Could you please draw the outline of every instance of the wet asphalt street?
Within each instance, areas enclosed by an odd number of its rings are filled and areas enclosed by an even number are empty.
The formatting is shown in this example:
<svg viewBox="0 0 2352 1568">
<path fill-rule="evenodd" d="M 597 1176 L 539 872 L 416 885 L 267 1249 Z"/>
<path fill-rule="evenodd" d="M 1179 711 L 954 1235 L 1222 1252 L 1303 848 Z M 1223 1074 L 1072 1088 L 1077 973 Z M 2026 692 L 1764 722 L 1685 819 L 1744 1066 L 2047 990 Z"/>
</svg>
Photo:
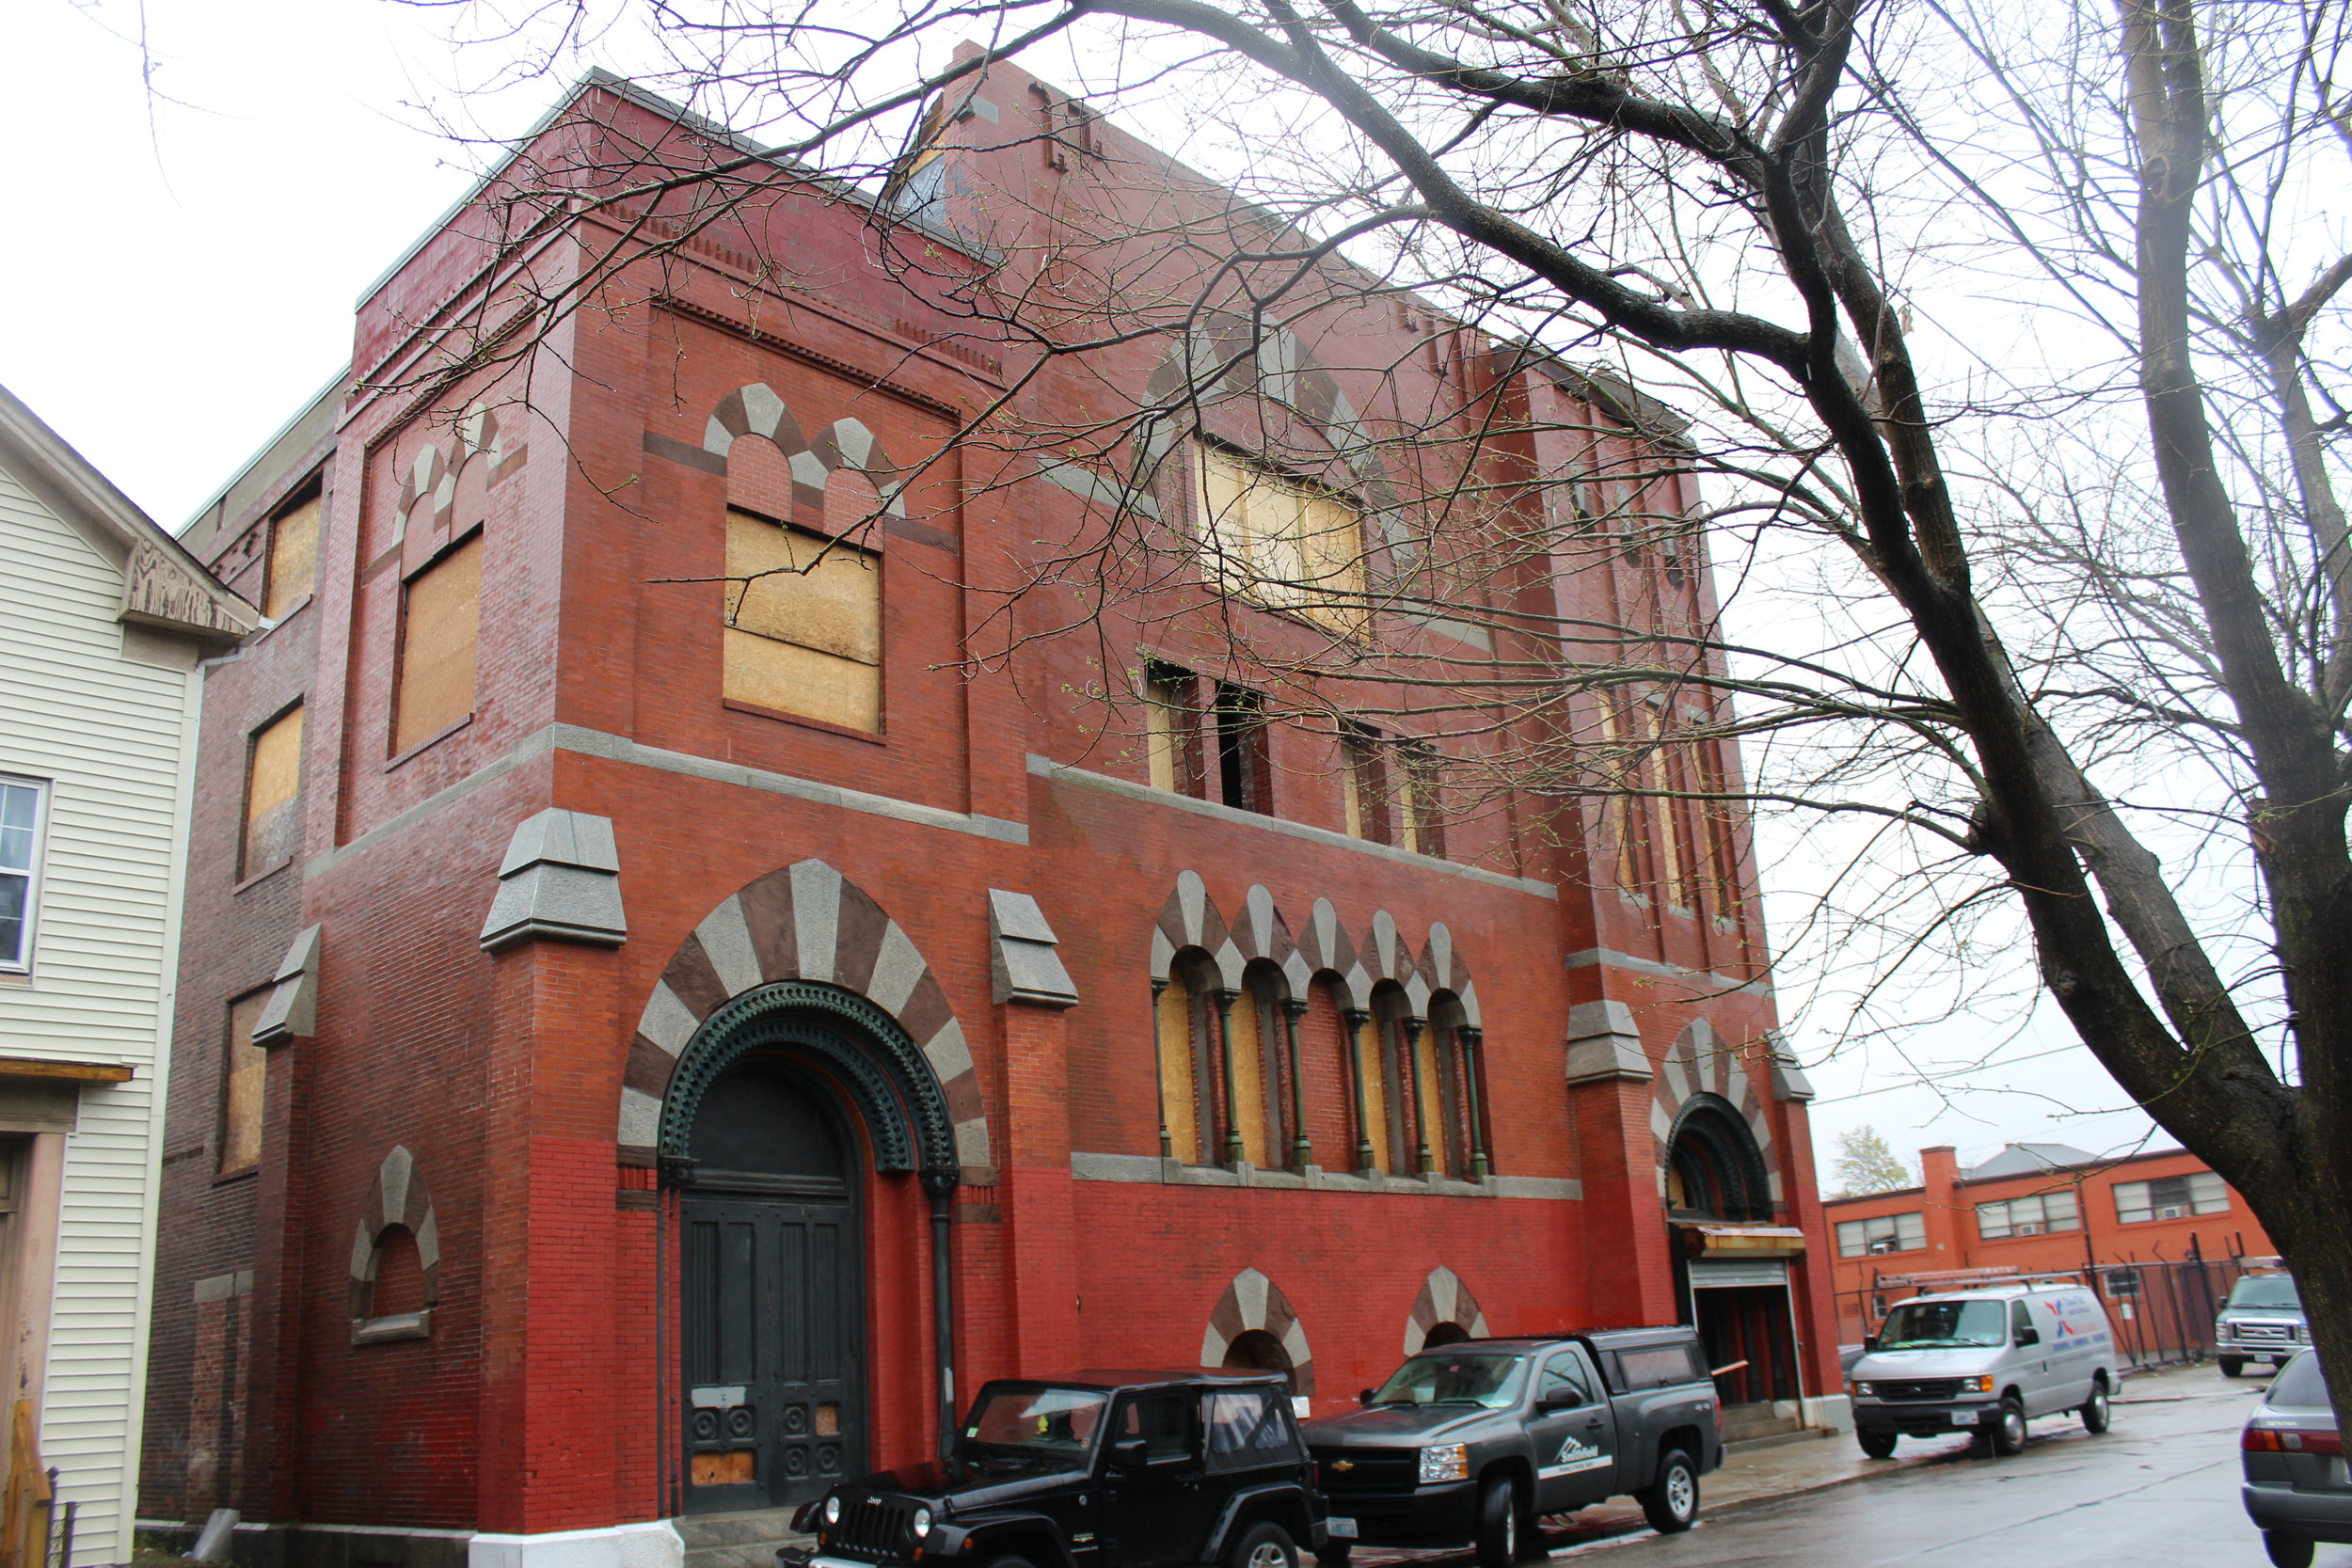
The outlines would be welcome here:
<svg viewBox="0 0 2352 1568">
<path fill-rule="evenodd" d="M 2026 1452 L 2008 1460 L 1964 1458 L 1730 1512 L 1677 1538 L 1643 1533 L 1555 1549 L 1550 1560 L 1631 1568 L 1704 1564 L 1710 1568 L 1857 1568 L 1899 1564 L 1908 1568 L 2262 1568 L 2268 1560 L 2239 1502 L 2238 1433 L 2264 1384 L 2229 1381 L 2208 1369 L 2201 1375 L 2158 1379 L 2162 1401 L 2118 1400 L 2111 1433 L 2092 1438 L 2072 1418 L 2040 1420 Z M 2314 1568 L 2352 1568 L 2352 1546 L 2322 1545 Z"/>
</svg>

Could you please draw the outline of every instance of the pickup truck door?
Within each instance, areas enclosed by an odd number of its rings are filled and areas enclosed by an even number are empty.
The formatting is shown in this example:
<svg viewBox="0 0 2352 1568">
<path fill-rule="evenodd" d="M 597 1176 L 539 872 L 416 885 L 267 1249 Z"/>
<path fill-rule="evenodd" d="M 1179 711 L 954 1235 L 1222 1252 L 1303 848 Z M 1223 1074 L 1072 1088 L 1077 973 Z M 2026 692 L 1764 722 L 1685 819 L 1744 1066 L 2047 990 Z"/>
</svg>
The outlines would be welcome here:
<svg viewBox="0 0 2352 1568">
<path fill-rule="evenodd" d="M 1556 1351 L 1547 1358 L 1535 1381 L 1528 1427 L 1536 1472 L 1536 1513 L 1562 1513 L 1605 1499 L 1614 1491 L 1616 1434 L 1613 1415 L 1592 1366 L 1579 1347 Z"/>
</svg>

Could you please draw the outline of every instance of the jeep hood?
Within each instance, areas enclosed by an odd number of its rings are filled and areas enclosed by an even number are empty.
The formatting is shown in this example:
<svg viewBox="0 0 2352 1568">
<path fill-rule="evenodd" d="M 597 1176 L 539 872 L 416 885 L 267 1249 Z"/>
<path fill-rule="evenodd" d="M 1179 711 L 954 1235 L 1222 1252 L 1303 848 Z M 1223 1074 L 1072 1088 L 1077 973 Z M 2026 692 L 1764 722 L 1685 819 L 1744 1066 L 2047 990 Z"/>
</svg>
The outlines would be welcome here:
<svg viewBox="0 0 2352 1568">
<path fill-rule="evenodd" d="M 853 1484 L 870 1493 L 907 1497 L 932 1502 L 944 1515 L 1008 1505 L 1042 1493 L 1063 1490 L 1085 1478 L 1086 1471 L 1071 1464 L 1006 1464 L 978 1453 L 961 1453 L 946 1462 L 932 1461 L 868 1475 Z"/>
<path fill-rule="evenodd" d="M 1410 1446 L 1428 1441 L 1458 1440 L 1472 1429 L 1503 1416 L 1505 1412 L 1457 1404 L 1389 1404 L 1325 1417 L 1302 1423 L 1302 1433 L 1311 1448 Z"/>
</svg>

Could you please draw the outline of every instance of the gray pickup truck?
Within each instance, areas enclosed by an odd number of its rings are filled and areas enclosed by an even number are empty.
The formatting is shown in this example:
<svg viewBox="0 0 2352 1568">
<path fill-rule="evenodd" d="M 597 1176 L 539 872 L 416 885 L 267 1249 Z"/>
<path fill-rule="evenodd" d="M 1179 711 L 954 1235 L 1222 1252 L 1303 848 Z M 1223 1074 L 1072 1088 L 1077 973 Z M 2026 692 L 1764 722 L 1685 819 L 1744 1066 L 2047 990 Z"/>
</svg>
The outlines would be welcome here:
<svg viewBox="0 0 2352 1568">
<path fill-rule="evenodd" d="M 1327 1544 L 1318 1555 L 1326 1568 L 1343 1568 L 1351 1544 L 1421 1547 L 1475 1545 L 1482 1568 L 1513 1568 L 1536 1519 L 1630 1493 L 1661 1533 L 1689 1529 L 1698 1510 L 1698 1478 L 1723 1462 L 1719 1403 L 1694 1332 L 1686 1326 L 1597 1331 L 1565 1337 L 1463 1340 L 1412 1355 L 1380 1388 L 1361 1393 L 1362 1409 L 1311 1420 L 1302 1427 L 1330 1513 Z"/>
</svg>

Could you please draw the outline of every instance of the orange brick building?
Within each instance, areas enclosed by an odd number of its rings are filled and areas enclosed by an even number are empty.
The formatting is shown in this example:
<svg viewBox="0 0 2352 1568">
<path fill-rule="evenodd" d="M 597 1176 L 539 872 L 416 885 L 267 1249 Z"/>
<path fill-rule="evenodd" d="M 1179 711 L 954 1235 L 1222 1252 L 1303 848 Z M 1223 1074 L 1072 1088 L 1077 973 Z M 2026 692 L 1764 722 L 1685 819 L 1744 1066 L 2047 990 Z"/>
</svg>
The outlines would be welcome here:
<svg viewBox="0 0 2352 1568">
<path fill-rule="evenodd" d="M 1918 1151 L 1923 1185 L 1857 1197 L 1824 1200 L 1823 1213 L 1833 1249 L 1840 1339 L 1851 1344 L 1875 1329 L 1888 1306 L 1913 1295 L 1912 1277 L 1967 1270 L 2075 1271 L 2115 1265 L 2221 1261 L 2277 1253 L 2239 1195 L 2195 1157 L 2179 1148 L 2108 1159 L 2056 1143 L 2014 1144 L 1978 1166 L 1961 1167 L 1948 1145 Z"/>
<path fill-rule="evenodd" d="M 1015 69 L 957 89 L 892 201 L 771 168 L 754 199 L 711 214 L 690 184 L 655 211 L 508 199 L 551 179 L 608 194 L 643 170 L 739 161 L 746 150 L 618 81 L 585 84 L 479 196 L 422 239 L 359 305 L 352 369 L 234 479 L 186 536 L 222 579 L 268 606 L 269 625 L 207 679 L 165 1176 L 143 1510 L 167 1522 L 239 1508 L 242 1555 L 321 1564 L 676 1560 L 674 1519 L 781 1509 L 844 1474 L 931 1452 L 958 1399 L 996 1374 L 1193 1361 L 1281 1367 L 1312 1410 L 1334 1409 L 1430 1336 L 1695 1319 L 1758 1420 L 1836 1422 L 1840 1397 L 1802 1075 L 1778 1056 L 1746 824 L 1734 813 L 1469 788 L 1562 713 L 1528 713 L 1517 671 L 1574 657 L 1549 625 L 1691 625 L 1713 613 L 1696 494 L 1656 409 L 1625 386 L 1481 338 L 1335 262 L 1325 298 L 1258 332 L 1170 320 L 1079 360 L 1022 361 L 1017 341 L 972 337 L 969 288 L 989 268 L 1066 301 L 1106 277 L 1148 299 L 1184 298 L 1205 250 L 1167 244 L 1168 212 L 1231 249 L 1246 207 Z M 1189 409 L 1156 490 L 1123 494 L 1103 467 L 1027 456 L 1000 472 L 953 433 L 1001 402 L 1037 429 L 1101 418 L 1110 397 Z M 1104 531 L 1141 517 L 1205 552 L 1126 599 Z M 1437 489 L 1504 497 L 1467 538 L 1390 528 Z M 1661 736 L 1718 699 L 1683 690 L 1580 723 Z M 1644 764 L 1666 778 L 1739 779 L 1736 751 L 1663 739 Z M 1094 248 L 1039 261 L 1008 228 L 1045 219 Z M 1447 685 L 1418 718 L 1383 683 L 1401 669 Z M 1257 571 L 1269 535 L 1311 566 L 1305 585 Z M 1502 567 L 1434 578 L 1507 535 Z"/>
</svg>

